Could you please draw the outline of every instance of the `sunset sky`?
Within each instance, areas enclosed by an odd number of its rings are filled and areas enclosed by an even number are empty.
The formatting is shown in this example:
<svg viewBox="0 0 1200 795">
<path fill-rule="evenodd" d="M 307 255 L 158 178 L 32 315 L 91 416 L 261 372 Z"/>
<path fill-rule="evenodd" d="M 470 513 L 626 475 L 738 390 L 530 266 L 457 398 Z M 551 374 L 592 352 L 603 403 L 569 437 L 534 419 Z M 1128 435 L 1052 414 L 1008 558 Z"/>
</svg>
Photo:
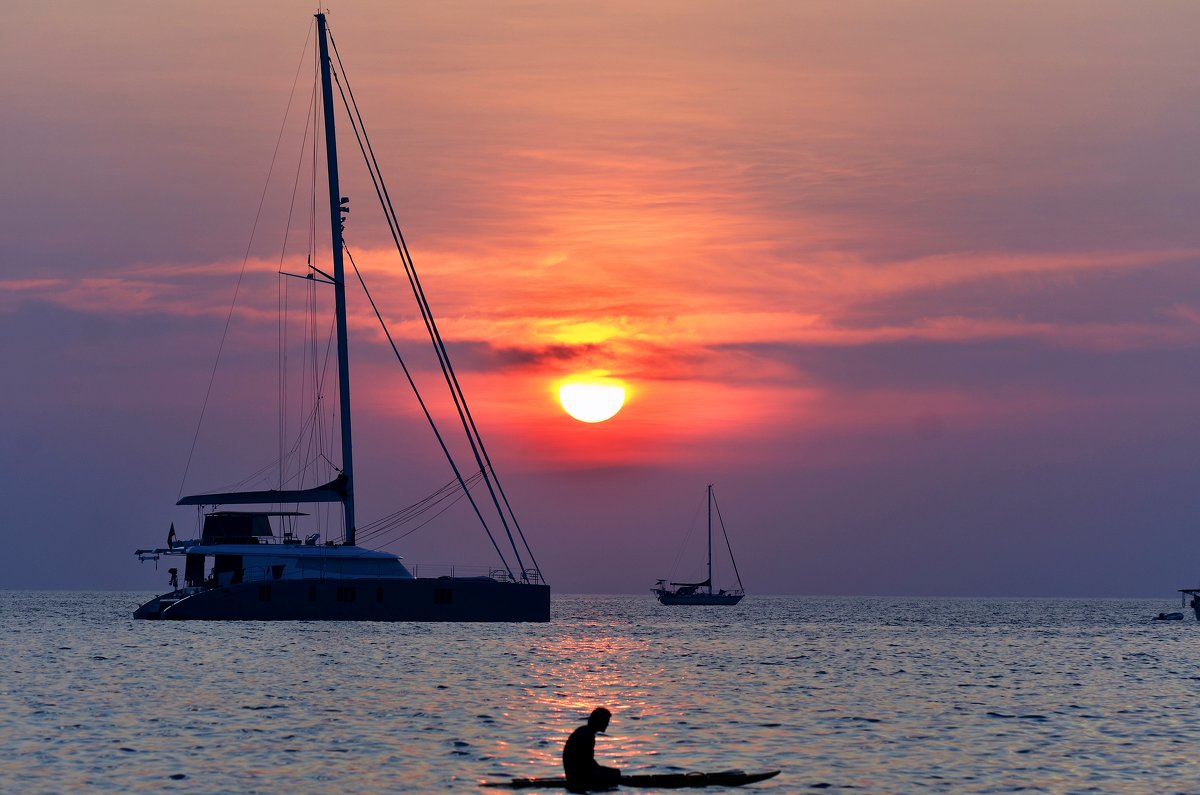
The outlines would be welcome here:
<svg viewBox="0 0 1200 795">
<path fill-rule="evenodd" d="M 1200 583 L 1200 72 L 1200 5 L 1193 2 L 632 1 L 331 2 L 329 21 L 410 247 L 485 439 L 541 567 L 556 592 L 643 592 L 670 570 L 713 482 L 749 593 L 1021 596 L 1163 596 Z M 2 588 L 165 588 L 166 572 L 131 555 L 195 520 L 176 497 L 244 478 L 275 453 L 277 270 L 304 271 L 300 231 L 279 252 L 301 139 L 285 134 L 257 232 L 250 234 L 299 66 L 298 104 L 307 103 L 312 8 L 292 2 L 10 3 L 3 37 L 0 331 Z M 366 520 L 415 501 L 450 477 L 359 291 L 350 293 L 360 510 Z M 352 198 L 346 238 L 393 330 L 418 362 L 421 324 L 350 137 L 342 138 L 343 194 Z M 584 425 L 563 413 L 554 390 L 563 377 L 600 370 L 629 384 L 625 407 L 610 421 Z M 387 548 L 412 561 L 490 563 L 491 547 L 478 530 L 427 530 Z M 214 360 L 248 246 L 246 273 L 192 464 L 187 463 Z"/>
</svg>

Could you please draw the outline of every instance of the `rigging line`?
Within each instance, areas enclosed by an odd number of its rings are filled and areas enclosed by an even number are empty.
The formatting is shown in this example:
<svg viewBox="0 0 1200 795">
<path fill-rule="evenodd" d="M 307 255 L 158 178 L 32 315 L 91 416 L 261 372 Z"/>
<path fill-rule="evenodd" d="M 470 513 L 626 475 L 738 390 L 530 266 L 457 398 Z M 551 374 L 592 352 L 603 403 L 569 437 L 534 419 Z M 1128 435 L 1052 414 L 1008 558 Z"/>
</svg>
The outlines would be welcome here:
<svg viewBox="0 0 1200 795">
<path fill-rule="evenodd" d="M 714 493 L 712 496 L 714 508 L 715 508 L 722 531 L 730 556 L 738 583 L 739 589 L 744 590 L 736 564 L 736 561 L 733 555 L 731 547 L 715 495 Z"/>
<path fill-rule="evenodd" d="M 320 125 L 317 103 L 320 67 L 319 48 L 314 48 L 313 67 L 313 86 L 310 96 L 310 108 L 309 122 L 314 132 L 311 141 L 310 166 L 309 173 L 308 264 L 311 268 L 315 259 L 317 240 L 317 206 L 318 136 L 316 132 Z M 331 318 L 329 337 L 327 341 L 325 362 L 319 375 L 317 365 L 316 321 L 314 316 L 313 321 L 313 370 L 315 403 L 318 411 L 316 426 L 312 434 L 320 457 L 325 457 L 325 422 L 326 416 L 322 397 L 329 360 L 329 353 L 334 331 L 335 321 Z M 329 449 L 333 449 L 332 435 L 329 444 Z"/>
<path fill-rule="evenodd" d="M 344 245 L 345 250 L 357 277 L 400 365 L 436 438 L 459 483 L 464 489 L 476 514 L 480 520 L 500 559 L 511 577 L 513 572 L 495 540 L 474 499 L 470 495 L 458 466 L 454 461 L 421 395 L 409 370 L 403 360 L 384 320 L 366 285 L 363 277 L 349 249 Z"/>
<path fill-rule="evenodd" d="M 453 375 L 453 368 L 440 337 L 434 316 L 425 295 L 390 199 L 390 194 L 382 177 L 382 173 L 365 129 L 365 123 L 357 106 L 348 78 L 344 74 L 339 79 L 339 71 L 333 71 L 332 76 L 336 83 L 359 146 L 389 227 L 412 288 L 441 367 L 445 377 L 447 368 Z M 330 39 L 340 70 L 344 71 L 336 45 L 330 33 Z M 461 397 L 465 401 L 460 389 L 456 395 L 452 389 L 452 396 L 457 403 Z"/>
<path fill-rule="evenodd" d="M 282 287 L 282 315 L 279 336 L 278 372 L 279 382 L 278 390 L 279 430 L 279 476 L 281 485 L 285 477 L 284 468 L 285 442 L 287 434 L 287 413 L 288 371 L 289 359 L 287 350 L 288 336 L 288 327 L 287 322 L 289 306 L 288 300 L 289 288 L 285 283 Z M 295 213 L 297 197 L 305 159 L 303 155 L 307 142 L 310 129 L 309 118 L 313 101 L 310 93 L 310 105 L 304 116 L 306 120 L 299 148 L 300 152 L 295 171 L 279 258 L 279 270 L 282 270 L 285 260 L 292 220 Z"/>
<path fill-rule="evenodd" d="M 317 424 L 320 395 L 315 386 L 316 378 L 315 354 L 316 340 L 316 286 L 310 279 L 306 284 L 304 297 L 303 336 L 298 396 L 298 413 L 302 415 L 305 407 L 308 403 L 307 382 L 309 375 L 309 353 L 314 361 L 312 372 L 314 387 L 309 415 L 312 419 L 312 424 L 306 423 L 297 435 L 296 458 L 298 485 L 303 488 L 304 482 L 303 478 L 312 463 L 318 459 L 314 453 L 314 436 L 320 430 Z"/>
<path fill-rule="evenodd" d="M 277 384 L 277 440 L 279 487 L 282 491 L 284 473 L 286 426 L 286 375 L 287 307 L 288 287 L 282 276 L 277 276 Z"/>
<path fill-rule="evenodd" d="M 326 343 L 324 360 L 321 364 L 321 370 L 317 383 L 317 423 L 315 435 L 319 441 L 319 455 L 327 461 L 340 473 L 342 469 L 334 464 L 326 453 L 324 433 L 324 425 L 326 416 L 324 394 L 330 363 L 333 357 L 335 322 L 331 317 Z M 331 423 L 330 430 L 329 450 L 333 450 L 332 427 Z"/>
<path fill-rule="evenodd" d="M 449 485 L 452 489 L 444 487 L 434 494 L 411 506 L 405 508 L 368 525 L 369 529 L 361 534 L 365 537 L 373 537 L 390 532 L 397 527 L 416 519 L 450 499 L 455 503 L 461 498 L 462 492 L 453 480 Z M 472 488 L 479 480 L 479 472 L 467 480 L 468 488 Z M 439 511 L 436 515 L 440 515 L 443 511 Z"/>
<path fill-rule="evenodd" d="M 690 540 L 697 526 L 700 512 L 705 503 L 701 503 L 695 509 L 682 545 L 679 549 L 671 569 L 670 580 L 674 580 L 681 561 L 689 545 Z"/>
<path fill-rule="evenodd" d="M 464 496 L 464 492 L 452 481 L 448 484 L 453 489 L 442 494 L 435 499 L 427 498 L 420 503 L 398 512 L 392 516 L 376 522 L 377 527 L 369 534 L 373 537 L 391 532 L 400 526 L 416 519 L 443 504 L 447 499 L 451 500 L 450 505 L 456 504 Z M 446 506 L 437 512 L 434 516 L 424 522 L 415 529 L 425 526 L 430 521 L 445 512 L 450 506 Z M 473 487 L 480 479 L 482 473 L 477 473 L 468 480 L 469 487 Z M 412 533 L 406 533 L 403 538 Z"/>
<path fill-rule="evenodd" d="M 266 178 L 253 222 L 233 296 L 206 391 L 200 414 L 179 488 L 178 497 L 182 497 L 183 491 L 193 458 L 205 414 L 215 380 L 216 373 L 231 324 L 233 313 L 249 259 L 251 249 L 282 140 L 300 72 L 315 23 L 310 23 L 309 28 L 283 117 Z"/>
<path fill-rule="evenodd" d="M 303 389 L 312 388 L 311 398 L 314 415 L 319 416 L 322 397 L 320 386 L 320 370 L 317 306 L 318 291 L 316 283 L 310 281 L 308 293 L 308 307 L 306 351 L 309 355 L 305 358 L 301 381 Z M 320 425 L 314 422 L 314 430 L 309 433 L 307 460 L 309 464 L 319 463 L 322 451 L 319 439 Z"/>
<path fill-rule="evenodd" d="M 488 537 L 511 578 L 513 576 L 511 568 L 495 539 L 474 498 L 470 494 L 463 477 L 431 415 L 419 391 L 411 374 L 403 360 L 384 320 L 366 285 L 363 277 L 347 246 L 346 253 L 365 293 L 397 359 L 400 364 L 424 414 L 458 482 L 467 496 Z"/>
<path fill-rule="evenodd" d="M 524 579 L 525 569 L 506 516 L 498 501 L 496 492 L 500 491 L 515 526 L 539 575 L 538 567 L 488 455 L 455 373 L 405 242 L 388 192 L 365 130 L 365 126 L 347 79 L 345 92 L 336 72 L 332 74 L 337 83 L 377 193 L 388 217 L 390 229 L 399 249 L 416 298 L 439 359 L 439 363 L 453 398 L 474 456 L 481 469 L 490 469 L 491 474 L 486 483 L 495 508 L 507 535 Z M 330 36 L 340 72 L 344 70 L 336 44 Z M 346 92 L 350 95 L 347 101 Z"/>
<path fill-rule="evenodd" d="M 226 492 L 239 490 L 247 484 L 259 480 L 278 463 L 273 461 L 265 464 L 244 478 L 226 486 L 210 489 L 211 492 Z M 290 448 L 285 452 L 285 458 L 289 460 L 298 454 L 303 441 L 304 432 L 315 424 L 315 412 L 310 412 L 309 417 L 302 425 L 301 430 Z M 288 478 L 282 482 L 286 485 L 294 479 Z"/>
<path fill-rule="evenodd" d="M 381 518 L 360 526 L 361 531 L 373 532 L 382 527 L 389 527 L 397 522 L 404 522 L 426 510 L 431 505 L 436 504 L 452 494 L 460 492 L 459 485 L 454 479 L 412 505 L 406 506 Z M 476 473 L 466 480 L 469 487 L 479 480 L 480 473 Z"/>
<path fill-rule="evenodd" d="M 215 492 L 220 492 L 237 491 L 247 484 L 258 480 L 268 473 L 278 463 L 275 461 L 270 461 L 240 480 L 232 483 L 223 487 L 214 488 L 207 491 Z M 301 438 L 298 436 L 296 441 L 287 453 L 289 458 L 297 452 L 301 443 Z"/>
<path fill-rule="evenodd" d="M 481 459 L 464 414 L 465 398 L 460 391 L 455 392 L 456 381 L 453 377 L 453 370 L 443 345 L 439 347 L 440 339 L 433 316 L 415 273 L 393 210 L 388 217 L 386 211 L 391 209 L 385 198 L 386 188 L 378 171 L 378 164 L 373 162 L 373 154 L 368 155 L 369 139 L 364 147 L 365 130 L 360 132 L 361 114 L 357 119 L 351 114 L 350 120 L 378 197 L 385 210 L 391 233 L 399 251 L 415 297 L 438 358 L 440 368 L 449 387 L 467 439 L 480 470 L 487 468 Z M 489 479 L 488 487 L 493 502 L 522 572 L 524 567 L 502 510 L 496 500 L 495 492 Z M 349 101 L 336 72 L 332 75 L 338 83 L 339 92 L 348 111 L 353 103 L 353 96 Z M 487 530 L 486 522 L 480 513 L 480 519 Z"/>
<path fill-rule="evenodd" d="M 298 470 L 300 469 L 299 463 L 301 451 L 306 437 L 316 422 L 316 409 L 308 413 L 307 418 L 302 422 L 294 440 L 290 447 L 285 450 L 283 463 L 286 464 L 294 459 L 297 463 Z M 285 478 L 280 482 L 287 484 L 303 475 L 299 470 L 296 475 Z M 258 471 L 261 472 L 271 465 L 268 464 Z"/>
<path fill-rule="evenodd" d="M 298 416 L 305 416 L 304 408 L 306 401 L 305 381 L 308 370 L 307 363 L 308 329 L 312 321 L 313 313 L 313 283 L 305 283 L 302 297 L 303 310 L 300 314 L 299 331 L 301 347 L 299 362 L 298 386 L 296 394 Z M 294 461 L 288 462 L 296 467 L 295 477 L 298 488 L 303 488 L 306 470 L 305 461 L 311 461 L 311 436 L 310 425 L 307 421 L 297 430 Z M 315 419 L 315 404 L 308 413 L 308 419 Z M 285 398 L 288 397 L 286 391 L 290 386 L 290 379 L 285 385 Z M 289 291 L 292 285 L 289 278 Z"/>
<path fill-rule="evenodd" d="M 319 291 L 315 282 L 310 280 L 307 294 L 308 304 L 306 352 L 310 353 L 311 363 L 306 357 L 305 368 L 311 366 L 311 383 L 308 382 L 309 371 L 302 372 L 301 383 L 303 388 L 312 387 L 312 404 L 315 410 L 315 418 L 307 440 L 307 463 L 304 470 L 325 458 L 324 430 L 326 417 L 323 400 L 323 391 L 325 372 L 321 367 L 318 331 L 318 315 L 317 308 Z M 316 226 L 318 129 L 320 125 L 318 108 L 319 60 L 318 48 L 314 48 L 313 73 L 313 88 L 309 96 L 309 113 L 305 133 L 312 129 L 309 176 L 308 227 L 309 236 L 308 263 L 311 268 L 315 252 Z M 333 335 L 334 322 L 331 318 L 329 337 L 326 348 L 326 369 L 329 353 L 329 345 Z M 317 473 L 317 482 L 323 482 L 325 475 Z M 301 402 L 305 400 L 302 391 Z"/>
<path fill-rule="evenodd" d="M 393 539 L 390 539 L 379 546 L 374 548 L 378 551 L 391 544 L 401 541 L 406 538 L 415 533 L 450 509 L 461 500 L 463 495 L 460 494 L 448 505 L 436 514 L 424 522 L 405 533 Z"/>
<path fill-rule="evenodd" d="M 451 481 L 450 488 L 444 487 L 437 492 L 424 498 L 419 502 L 404 508 L 371 523 L 367 527 L 371 533 L 392 528 L 398 524 L 404 524 L 427 512 L 430 508 L 461 492 L 457 482 Z M 472 488 L 479 480 L 475 475 L 467 480 L 468 488 Z"/>
<path fill-rule="evenodd" d="M 285 479 L 283 483 L 287 484 L 295 480 L 298 488 L 303 488 L 303 477 L 310 464 L 301 466 L 302 452 L 306 438 L 311 438 L 312 429 L 316 427 L 317 419 L 317 409 L 315 408 L 308 412 L 307 418 L 303 421 L 290 448 L 285 451 L 284 465 L 294 460 L 297 468 L 296 474 Z"/>
</svg>

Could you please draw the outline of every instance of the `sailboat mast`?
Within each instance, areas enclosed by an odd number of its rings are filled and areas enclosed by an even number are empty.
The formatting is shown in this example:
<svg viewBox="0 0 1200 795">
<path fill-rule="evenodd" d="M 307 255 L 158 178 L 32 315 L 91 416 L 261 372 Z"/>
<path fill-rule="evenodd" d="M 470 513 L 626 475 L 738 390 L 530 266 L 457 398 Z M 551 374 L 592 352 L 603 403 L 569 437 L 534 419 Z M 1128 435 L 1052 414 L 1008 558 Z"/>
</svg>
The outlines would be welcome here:
<svg viewBox="0 0 1200 795">
<path fill-rule="evenodd" d="M 342 460 L 342 473 L 345 479 L 344 511 L 345 531 L 345 544 L 355 545 L 355 530 L 354 491 L 348 353 L 348 337 L 343 258 L 342 207 L 339 183 L 331 73 L 325 14 L 319 12 L 316 16 L 318 27 L 319 55 L 326 148 L 331 229 L 338 363 Z"/>
<path fill-rule="evenodd" d="M 710 594 L 712 590 L 712 534 L 711 530 L 712 526 L 712 484 L 708 484 L 707 489 L 708 529 L 708 575 L 707 580 Z"/>
</svg>

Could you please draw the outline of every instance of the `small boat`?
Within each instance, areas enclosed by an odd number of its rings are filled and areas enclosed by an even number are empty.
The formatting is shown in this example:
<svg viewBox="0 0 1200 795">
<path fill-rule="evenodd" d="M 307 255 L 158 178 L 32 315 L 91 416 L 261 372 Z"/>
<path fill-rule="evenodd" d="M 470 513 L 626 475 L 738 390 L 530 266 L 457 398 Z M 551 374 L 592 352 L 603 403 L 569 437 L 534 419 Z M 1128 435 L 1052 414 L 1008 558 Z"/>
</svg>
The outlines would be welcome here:
<svg viewBox="0 0 1200 795">
<path fill-rule="evenodd" d="M 658 579 L 652 591 L 663 605 L 734 605 L 741 601 L 745 594 L 721 516 L 717 507 L 717 515 L 738 583 L 738 588 L 734 590 L 719 589 L 714 591 L 712 583 L 712 523 L 715 501 L 712 484 L 707 485 L 707 507 L 708 511 L 707 532 L 707 578 L 701 582 L 669 582 L 665 579 Z"/>
<path fill-rule="evenodd" d="M 621 787 L 667 789 L 704 788 L 712 786 L 733 787 L 764 781 L 780 774 L 779 770 L 753 773 L 749 773 L 739 770 L 728 770 L 714 773 L 691 772 L 685 773 L 640 774 L 621 775 L 619 783 Z M 516 778 L 509 781 L 483 782 L 480 786 L 507 789 L 567 789 L 567 783 L 564 777 L 556 778 Z"/>
<path fill-rule="evenodd" d="M 1183 612 L 1178 612 L 1164 613 L 1160 612 L 1153 620 L 1160 621 L 1170 621 L 1183 620 L 1184 616 Z"/>
<path fill-rule="evenodd" d="M 315 431 L 317 420 L 305 424 L 292 450 L 304 450 L 286 461 L 281 448 L 278 489 L 226 491 L 181 497 L 176 504 L 196 507 L 198 538 L 176 539 L 173 523 L 165 546 L 137 550 L 139 560 L 182 559 L 183 585 L 178 582 L 179 567 L 170 569 L 172 591 L 149 600 L 134 612 L 135 619 L 197 620 L 546 621 L 550 619 L 550 593 L 497 478 L 464 397 L 405 244 L 324 14 L 315 14 L 317 77 L 313 95 L 323 117 L 332 267 L 327 272 L 314 265 L 315 247 L 311 248 L 305 276 L 280 272 L 279 276 L 303 279 L 314 307 L 332 300 L 337 367 L 336 389 L 340 437 L 339 463 L 309 440 L 333 438 L 332 428 Z M 424 412 L 455 477 L 446 487 L 397 513 L 360 527 L 356 520 L 348 353 L 347 277 L 356 275 L 367 291 L 343 234 L 350 201 L 340 194 L 333 95 L 342 98 L 412 289 L 477 467 L 472 473 L 456 463 L 429 411 Z M 468 500 L 501 560 L 476 576 L 463 576 L 461 569 L 424 577 L 415 576 L 396 554 L 358 545 L 355 535 L 370 537 L 374 547 L 388 542 L 380 534 L 461 498 Z M 321 380 L 308 415 L 325 422 L 320 406 L 330 403 Z M 486 485 L 487 500 L 475 498 L 471 486 Z M 314 175 L 311 205 L 317 208 L 317 179 Z M 392 340 L 381 314 L 375 310 L 387 339 Z M 337 62 L 336 89 L 330 52 Z M 501 550 L 506 537 L 512 551 Z M 343 267 L 348 257 L 353 270 Z"/>
</svg>

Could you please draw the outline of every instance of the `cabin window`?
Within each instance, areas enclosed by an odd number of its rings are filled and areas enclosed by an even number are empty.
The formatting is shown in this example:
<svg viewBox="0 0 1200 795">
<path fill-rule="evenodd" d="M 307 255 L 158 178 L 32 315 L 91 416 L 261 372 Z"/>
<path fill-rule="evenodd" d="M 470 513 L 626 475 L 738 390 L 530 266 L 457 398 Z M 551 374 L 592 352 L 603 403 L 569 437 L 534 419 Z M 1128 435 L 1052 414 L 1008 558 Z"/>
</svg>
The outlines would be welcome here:
<svg viewBox="0 0 1200 795">
<path fill-rule="evenodd" d="M 277 580 L 282 578 L 285 567 L 285 565 L 281 564 L 271 566 L 272 577 Z"/>
<path fill-rule="evenodd" d="M 315 602 L 317 598 L 317 590 L 315 586 L 310 586 L 308 594 L 310 602 Z"/>
<path fill-rule="evenodd" d="M 384 591 L 383 587 L 377 587 L 376 592 L 376 602 L 381 604 L 384 600 Z"/>
<path fill-rule="evenodd" d="M 340 586 L 337 588 L 336 599 L 339 602 L 351 603 L 356 602 L 356 588 L 352 586 Z"/>
<path fill-rule="evenodd" d="M 434 604 L 451 604 L 453 601 L 453 590 L 449 588 L 434 588 L 433 600 Z"/>
<path fill-rule="evenodd" d="M 269 585 L 260 585 L 259 590 L 259 601 L 268 602 L 272 600 L 272 587 Z"/>
</svg>

